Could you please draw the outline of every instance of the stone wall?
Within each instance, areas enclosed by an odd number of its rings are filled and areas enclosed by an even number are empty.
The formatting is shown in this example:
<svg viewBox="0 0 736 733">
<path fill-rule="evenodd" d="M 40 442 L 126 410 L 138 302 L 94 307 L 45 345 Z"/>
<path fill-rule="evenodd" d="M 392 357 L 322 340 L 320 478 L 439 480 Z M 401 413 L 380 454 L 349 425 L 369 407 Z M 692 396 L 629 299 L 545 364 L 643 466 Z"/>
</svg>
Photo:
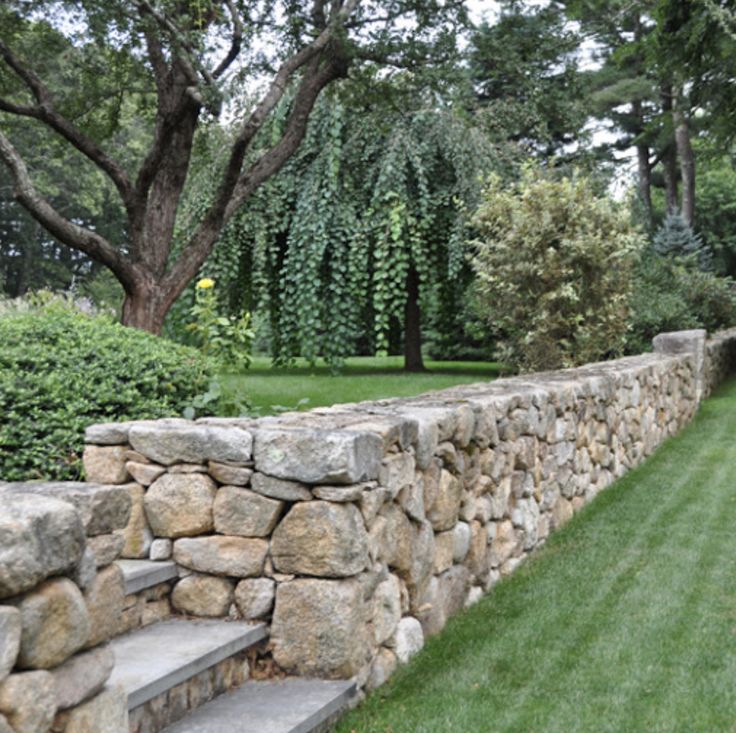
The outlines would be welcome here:
<svg viewBox="0 0 736 733">
<path fill-rule="evenodd" d="M 122 536 L 117 533 L 128 524 L 131 505 L 126 487 L 77 483 L 23 484 L 0 484 L 0 733 L 88 733 L 102 729 L 107 733 L 128 733 L 127 698 L 123 690 L 105 685 L 113 668 L 113 654 L 107 641 L 118 633 L 124 595 L 122 573 L 114 563 L 123 547 Z"/>
<path fill-rule="evenodd" d="M 706 341 L 704 331 L 669 334 L 655 339 L 655 353 L 567 370 L 460 387 L 411 398 L 345 405 L 257 420 L 226 419 L 168 420 L 92 426 L 88 431 L 85 464 L 90 480 L 127 484 L 133 507 L 122 554 L 127 557 L 174 558 L 181 571 L 170 598 L 174 611 L 197 616 L 226 616 L 269 621 L 274 662 L 287 672 L 306 676 L 355 677 L 368 689 L 380 685 L 458 610 L 477 600 L 585 504 L 691 420 L 702 395 L 709 394 L 733 367 L 736 329 Z"/>
</svg>

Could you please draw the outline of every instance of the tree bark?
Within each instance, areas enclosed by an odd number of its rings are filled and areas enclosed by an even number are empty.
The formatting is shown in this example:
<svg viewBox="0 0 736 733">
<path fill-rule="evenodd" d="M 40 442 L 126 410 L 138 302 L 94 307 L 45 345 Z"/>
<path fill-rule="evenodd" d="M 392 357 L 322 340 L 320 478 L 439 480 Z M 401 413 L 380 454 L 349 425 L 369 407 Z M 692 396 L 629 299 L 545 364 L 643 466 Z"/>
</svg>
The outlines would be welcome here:
<svg viewBox="0 0 736 733">
<path fill-rule="evenodd" d="M 674 100 L 673 109 L 673 121 L 677 151 L 680 163 L 680 171 L 682 183 L 682 203 L 681 210 L 684 221 L 692 228 L 694 224 L 695 212 L 695 183 L 696 177 L 695 158 L 691 142 L 689 123 L 681 105 L 682 95 L 678 94 Z"/>
<path fill-rule="evenodd" d="M 661 157 L 663 165 L 663 172 L 665 184 L 666 203 L 667 215 L 679 211 L 679 192 L 678 187 L 679 175 L 677 161 L 677 148 L 674 140 L 668 140 L 665 144 Z M 665 121 L 670 123 L 674 128 L 674 122 L 672 118 L 673 106 L 673 91 L 671 85 L 663 85 L 661 95 L 663 112 L 665 116 Z"/>
<path fill-rule="evenodd" d="M 640 196 L 646 212 L 648 224 L 651 225 L 653 211 L 651 195 L 651 173 L 650 152 L 648 144 L 640 143 L 636 145 L 638 169 L 638 185 Z M 637 135 L 640 136 L 644 133 L 644 120 L 641 102 L 636 101 L 632 105 L 632 114 L 637 119 L 638 129 Z"/>
<path fill-rule="evenodd" d="M 421 348 L 422 344 L 421 327 L 421 311 L 419 301 L 419 278 L 416 268 L 412 265 L 409 269 L 406 282 L 407 292 L 407 299 L 405 307 L 405 329 L 404 352 L 405 361 L 404 366 L 405 371 L 418 372 L 425 370 Z"/>
</svg>

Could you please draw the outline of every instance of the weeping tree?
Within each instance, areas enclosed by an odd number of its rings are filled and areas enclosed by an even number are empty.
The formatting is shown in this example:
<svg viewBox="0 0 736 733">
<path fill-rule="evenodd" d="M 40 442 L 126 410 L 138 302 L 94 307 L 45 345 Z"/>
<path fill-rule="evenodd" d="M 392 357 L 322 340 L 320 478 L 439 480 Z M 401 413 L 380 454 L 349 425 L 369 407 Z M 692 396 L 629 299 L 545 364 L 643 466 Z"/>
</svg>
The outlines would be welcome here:
<svg viewBox="0 0 736 733">
<path fill-rule="evenodd" d="M 55 239 L 106 266 L 124 287 L 123 323 L 159 333 L 167 312 L 204 263 L 227 222 L 297 152 L 322 89 L 365 64 L 411 66 L 452 52 L 459 25 L 465 21 L 463 0 L 95 0 L 6 0 L 0 8 L 0 157 L 13 179 L 16 199 Z M 90 165 L 102 173 L 124 212 L 125 226 L 116 236 L 105 236 L 101 227 L 71 219 L 45 195 L 13 139 L 31 124 L 41 146 L 50 134 L 63 141 L 66 166 Z M 225 113 L 238 116 L 236 135 L 230 137 L 209 206 L 178 249 L 173 248 L 180 203 L 190 177 L 193 150 L 199 131 Z M 126 122 L 145 132 L 143 143 L 134 149 L 119 145 Z M 259 134 L 279 106 L 284 114 L 279 136 L 267 138 Z M 282 105 L 288 89 L 293 89 L 288 105 Z M 122 109 L 133 109 L 136 114 L 122 115 Z"/>
<path fill-rule="evenodd" d="M 412 110 L 405 103 L 395 108 L 385 102 L 360 104 L 347 88 L 325 96 L 314 113 L 299 153 L 249 203 L 228 226 L 202 272 L 215 277 L 233 308 L 251 307 L 269 313 L 272 351 L 276 363 L 287 363 L 299 354 L 314 362 L 319 356 L 335 366 L 353 352 L 385 352 L 399 330 L 407 370 L 422 370 L 422 327 L 428 316 L 445 316 L 461 302 L 472 278 L 467 258 L 468 216 L 479 200 L 482 180 L 495 165 L 494 149 L 488 139 L 474 126 L 472 118 L 464 118 L 428 98 L 414 97 Z M 209 195 L 198 194 L 190 205 L 198 211 Z"/>
</svg>

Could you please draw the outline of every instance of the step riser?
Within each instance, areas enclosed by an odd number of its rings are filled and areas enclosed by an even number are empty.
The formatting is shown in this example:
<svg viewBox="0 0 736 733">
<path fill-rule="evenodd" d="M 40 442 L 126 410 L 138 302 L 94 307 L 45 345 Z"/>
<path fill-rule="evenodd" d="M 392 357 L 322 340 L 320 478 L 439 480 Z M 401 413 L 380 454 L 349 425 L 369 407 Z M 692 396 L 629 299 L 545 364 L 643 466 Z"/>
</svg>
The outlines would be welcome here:
<svg viewBox="0 0 736 733">
<path fill-rule="evenodd" d="M 248 680 L 250 673 L 248 651 L 242 651 L 224 660 L 168 690 L 129 712 L 130 726 L 130 733 L 158 733 L 216 697 L 239 687 Z"/>
</svg>

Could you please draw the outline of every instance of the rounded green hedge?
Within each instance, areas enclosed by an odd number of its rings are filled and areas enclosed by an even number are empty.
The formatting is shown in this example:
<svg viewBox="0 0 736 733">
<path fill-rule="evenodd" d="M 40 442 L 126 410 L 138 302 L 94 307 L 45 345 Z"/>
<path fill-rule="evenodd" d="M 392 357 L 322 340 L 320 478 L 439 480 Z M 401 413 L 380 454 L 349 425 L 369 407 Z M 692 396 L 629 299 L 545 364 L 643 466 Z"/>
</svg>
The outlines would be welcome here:
<svg viewBox="0 0 736 733">
<path fill-rule="evenodd" d="M 57 479 L 76 479 L 82 476 L 81 458 L 84 429 L 92 423 L 180 415 L 193 398 L 204 391 L 211 376 L 208 365 L 197 351 L 138 330 L 121 326 L 106 316 L 82 314 L 63 302 L 55 302 L 27 312 L 5 313 L 0 318 L 0 480 Z"/>
</svg>

